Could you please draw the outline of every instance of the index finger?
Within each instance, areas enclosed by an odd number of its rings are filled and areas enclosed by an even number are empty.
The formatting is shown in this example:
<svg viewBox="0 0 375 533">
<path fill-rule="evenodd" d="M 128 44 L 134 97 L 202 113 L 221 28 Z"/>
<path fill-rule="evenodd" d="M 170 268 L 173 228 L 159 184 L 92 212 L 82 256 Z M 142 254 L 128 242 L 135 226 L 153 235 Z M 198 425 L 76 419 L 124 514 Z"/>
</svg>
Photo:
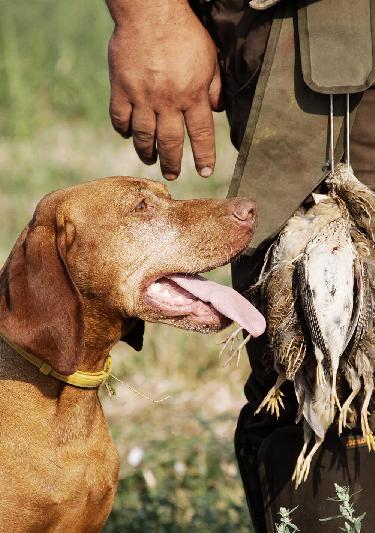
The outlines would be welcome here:
<svg viewBox="0 0 375 533">
<path fill-rule="evenodd" d="M 207 98 L 190 107 L 184 114 L 187 131 L 189 136 L 194 157 L 196 169 L 202 177 L 209 177 L 214 171 L 216 155 L 215 150 L 215 137 L 213 115 Z"/>
</svg>

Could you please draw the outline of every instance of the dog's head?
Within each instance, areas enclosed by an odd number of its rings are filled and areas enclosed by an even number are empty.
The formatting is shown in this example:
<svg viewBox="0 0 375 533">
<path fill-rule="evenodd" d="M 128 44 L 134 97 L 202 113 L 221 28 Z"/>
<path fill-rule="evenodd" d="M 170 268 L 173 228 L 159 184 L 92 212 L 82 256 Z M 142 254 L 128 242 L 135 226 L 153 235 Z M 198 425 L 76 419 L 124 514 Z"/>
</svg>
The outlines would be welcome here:
<svg viewBox="0 0 375 533">
<path fill-rule="evenodd" d="M 188 279 L 197 280 L 195 275 L 227 263 L 242 252 L 250 242 L 256 221 L 255 205 L 244 199 L 176 201 L 172 199 L 164 185 L 153 181 L 131 178 L 115 177 L 98 180 L 48 194 L 38 205 L 32 219 L 20 236 L 0 274 L 0 330 L 9 338 L 26 350 L 40 357 L 64 375 L 72 373 L 81 363 L 88 343 L 110 346 L 122 338 L 138 350 L 142 345 L 143 321 L 163 322 L 186 329 L 205 332 L 216 331 L 228 325 L 229 321 L 209 303 L 179 284 L 179 274 L 190 275 Z"/>
</svg>

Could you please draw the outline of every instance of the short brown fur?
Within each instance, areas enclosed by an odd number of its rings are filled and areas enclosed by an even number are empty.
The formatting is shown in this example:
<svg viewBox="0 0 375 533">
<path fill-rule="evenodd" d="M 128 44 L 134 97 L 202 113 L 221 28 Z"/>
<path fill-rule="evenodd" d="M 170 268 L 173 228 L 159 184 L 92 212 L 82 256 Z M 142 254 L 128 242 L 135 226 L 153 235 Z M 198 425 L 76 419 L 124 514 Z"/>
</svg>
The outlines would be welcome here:
<svg viewBox="0 0 375 533">
<path fill-rule="evenodd" d="M 114 176 L 51 193 L 40 202 L 30 223 L 21 234 L 0 274 L 0 331 L 16 344 L 47 362 L 60 373 L 69 374 L 77 370 L 101 370 L 111 347 L 122 338 L 138 350 L 142 346 L 143 321 L 158 321 L 184 328 L 206 332 L 219 330 L 229 323 L 221 316 L 206 324 L 198 324 L 192 316 L 166 317 L 148 304 L 144 297 L 144 290 L 150 281 L 169 273 L 197 273 L 224 264 L 243 251 L 251 239 L 255 222 L 255 208 L 250 201 L 238 199 L 174 201 L 163 185 L 147 180 Z M 42 374 L 0 339 L 0 444 L 1 478 L 0 532 L 98 532 L 110 513 L 117 486 L 119 458 L 109 433 L 96 390 L 74 387 Z"/>
</svg>

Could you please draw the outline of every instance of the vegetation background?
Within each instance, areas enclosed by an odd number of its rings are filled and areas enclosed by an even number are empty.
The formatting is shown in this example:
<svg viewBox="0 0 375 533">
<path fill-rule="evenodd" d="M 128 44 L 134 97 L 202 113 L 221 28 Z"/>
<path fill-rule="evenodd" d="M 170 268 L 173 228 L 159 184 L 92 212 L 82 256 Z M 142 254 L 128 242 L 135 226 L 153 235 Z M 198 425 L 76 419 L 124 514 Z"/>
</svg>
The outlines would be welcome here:
<svg viewBox="0 0 375 533">
<path fill-rule="evenodd" d="M 239 367 L 226 367 L 218 360 L 219 342 L 226 335 L 206 336 L 184 332 L 165 326 L 148 324 L 143 352 L 137 354 L 124 344 L 114 349 L 114 373 L 121 379 L 154 398 L 171 395 L 167 401 L 157 404 L 137 396 L 125 384 L 113 383 L 118 393 L 111 399 L 103 394 L 103 402 L 112 433 L 121 456 L 120 485 L 114 509 L 105 528 L 105 532 L 173 532 L 208 531 L 213 532 L 252 531 L 235 462 L 232 441 L 238 413 L 244 401 L 242 389 L 249 370 L 244 357 Z M 125 174 L 162 179 L 157 165 L 146 167 L 138 160 L 130 140 L 125 141 L 112 130 L 107 112 L 109 89 L 106 54 L 112 23 L 103 0 L 90 0 L 55 2 L 44 0 L 0 0 L 0 264 L 5 260 L 18 234 L 31 217 L 37 201 L 49 191 L 83 181 L 109 175 Z M 215 175 L 206 181 L 196 175 L 189 146 L 186 147 L 181 178 L 168 187 L 176 198 L 225 196 L 237 154 L 230 144 L 225 115 L 216 115 L 218 164 Z M 221 282 L 230 283 L 229 268 L 223 268 L 212 275 Z"/>
</svg>

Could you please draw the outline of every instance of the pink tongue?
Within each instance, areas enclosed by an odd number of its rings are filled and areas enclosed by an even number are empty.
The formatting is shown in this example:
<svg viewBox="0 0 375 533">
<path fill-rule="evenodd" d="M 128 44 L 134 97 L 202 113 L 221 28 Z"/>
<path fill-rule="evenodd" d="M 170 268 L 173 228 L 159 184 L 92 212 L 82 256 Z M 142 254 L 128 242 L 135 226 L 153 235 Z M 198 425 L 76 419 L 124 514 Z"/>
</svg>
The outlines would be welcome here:
<svg viewBox="0 0 375 533">
<path fill-rule="evenodd" d="M 202 301 L 210 303 L 213 307 L 223 315 L 236 322 L 252 335 L 253 337 L 257 337 L 264 333 L 266 324 L 263 315 L 250 303 L 242 296 L 232 288 L 217 283 L 199 276 L 192 276 L 176 274 L 166 277 Z"/>
</svg>

